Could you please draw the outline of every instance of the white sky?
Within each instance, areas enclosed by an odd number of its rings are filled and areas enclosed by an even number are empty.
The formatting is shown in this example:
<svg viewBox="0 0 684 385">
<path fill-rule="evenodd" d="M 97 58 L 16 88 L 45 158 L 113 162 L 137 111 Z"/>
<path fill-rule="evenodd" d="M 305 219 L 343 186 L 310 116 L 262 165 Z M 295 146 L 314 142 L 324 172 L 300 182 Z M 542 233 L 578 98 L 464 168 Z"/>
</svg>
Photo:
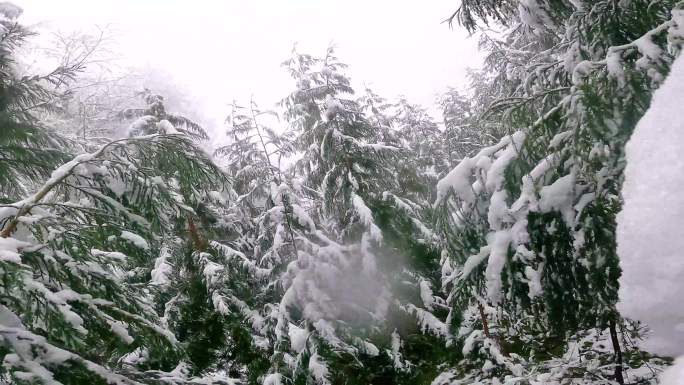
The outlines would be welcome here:
<svg viewBox="0 0 684 385">
<path fill-rule="evenodd" d="M 358 87 L 365 83 L 388 99 L 402 94 L 412 101 L 429 107 L 434 102 L 435 94 L 450 85 L 459 87 L 465 85 L 465 69 L 479 65 L 475 38 L 467 39 L 467 33 L 461 28 L 450 29 L 442 21 L 452 13 L 459 4 L 456 0 L 403 1 L 399 0 L 224 0 L 14 0 L 24 11 L 21 21 L 27 24 L 39 23 L 62 31 L 87 30 L 96 25 L 110 25 L 118 31 L 119 51 L 127 65 L 160 68 L 173 75 L 177 84 L 193 93 L 189 96 L 202 107 L 193 107 L 220 123 L 228 112 L 227 104 L 232 100 L 247 101 L 252 94 L 263 107 L 271 106 L 292 90 L 294 85 L 280 65 L 288 57 L 295 41 L 300 51 L 322 56 L 329 42 L 335 42 L 339 58 L 350 65 L 349 73 Z"/>
</svg>

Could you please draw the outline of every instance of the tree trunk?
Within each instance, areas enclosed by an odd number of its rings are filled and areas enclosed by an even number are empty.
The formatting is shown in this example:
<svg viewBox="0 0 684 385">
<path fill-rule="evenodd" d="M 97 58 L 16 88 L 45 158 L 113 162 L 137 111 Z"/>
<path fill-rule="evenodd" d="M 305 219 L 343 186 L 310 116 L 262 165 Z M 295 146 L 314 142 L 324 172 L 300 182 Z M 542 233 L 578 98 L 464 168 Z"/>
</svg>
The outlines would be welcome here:
<svg viewBox="0 0 684 385">
<path fill-rule="evenodd" d="M 487 318 L 485 312 L 484 314 L 484 309 L 481 303 L 478 303 L 478 308 L 483 326 L 483 330 L 485 337 L 491 339 L 490 331 L 489 330 Z"/>
<path fill-rule="evenodd" d="M 490 332 L 489 327 L 488 321 L 485 313 L 482 304 L 478 302 L 478 308 L 482 323 L 483 327 L 483 332 L 485 337 L 496 342 L 501 352 L 504 356 L 509 357 L 509 353 L 508 350 L 503 342 L 502 338 L 499 334 L 493 338 Z M 623 385 L 625 384 L 620 384 Z"/>
<path fill-rule="evenodd" d="M 208 242 L 200 235 L 194 222 L 192 218 L 188 216 L 187 222 L 188 220 L 188 230 L 191 236 L 192 241 L 194 249 L 201 252 L 205 251 L 208 247 Z"/>
<path fill-rule="evenodd" d="M 622 367 L 623 363 L 623 359 L 620 345 L 616 329 L 616 325 L 615 320 L 611 319 L 609 323 L 609 327 L 611 338 L 615 354 L 615 379 L 620 385 L 624 385 L 623 369 Z"/>
</svg>

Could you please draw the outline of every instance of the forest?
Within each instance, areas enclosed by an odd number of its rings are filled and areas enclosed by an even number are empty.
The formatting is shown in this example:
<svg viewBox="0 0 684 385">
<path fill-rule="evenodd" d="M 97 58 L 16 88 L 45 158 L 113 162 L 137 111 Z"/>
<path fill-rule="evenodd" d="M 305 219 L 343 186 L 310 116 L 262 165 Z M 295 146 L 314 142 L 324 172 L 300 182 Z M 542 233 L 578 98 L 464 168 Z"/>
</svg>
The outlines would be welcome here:
<svg viewBox="0 0 684 385">
<path fill-rule="evenodd" d="M 385 98 L 369 87 L 355 89 L 348 66 L 332 45 L 322 52 L 306 53 L 295 47 L 280 68 L 291 77 L 291 89 L 277 105 L 260 105 L 255 99 L 233 101 L 218 140 L 166 93 L 171 87 L 146 87 L 126 76 L 96 77 L 92 68 L 109 65 L 99 57 L 103 36 L 66 36 L 41 56 L 45 66 L 26 66 L 25 55 L 37 32 L 22 23 L 20 6 L 0 2 L 0 384 L 309 385 L 405 384 L 462 385 L 684 384 L 684 304 L 682 300 L 684 265 L 684 157 L 680 155 L 684 139 L 684 59 L 677 59 L 684 41 L 684 2 L 670 0 L 460 0 L 445 17 L 443 28 L 466 29 L 479 43 L 483 64 L 469 72 L 464 89 L 446 88 L 431 107 L 402 98 Z"/>
</svg>

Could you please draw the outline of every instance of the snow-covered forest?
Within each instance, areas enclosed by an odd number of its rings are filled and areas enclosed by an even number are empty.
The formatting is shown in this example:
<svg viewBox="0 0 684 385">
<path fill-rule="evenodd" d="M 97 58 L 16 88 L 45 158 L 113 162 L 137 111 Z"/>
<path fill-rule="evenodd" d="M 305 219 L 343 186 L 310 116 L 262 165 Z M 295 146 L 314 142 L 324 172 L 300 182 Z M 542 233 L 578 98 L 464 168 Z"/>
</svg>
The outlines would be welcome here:
<svg viewBox="0 0 684 385">
<path fill-rule="evenodd" d="M 670 0 L 455 0 L 442 28 L 468 31 L 479 43 L 483 64 L 458 81 L 462 88 L 445 87 L 432 105 L 423 105 L 353 83 L 352 71 L 333 45 L 321 52 L 303 52 L 296 46 L 278 69 L 291 77 L 291 86 L 276 105 L 257 103 L 258 97 L 234 101 L 225 109 L 225 122 L 217 134 L 202 125 L 202 109 L 166 78 L 149 70 L 113 71 L 105 33 L 57 35 L 48 48 L 35 46 L 38 32 L 22 22 L 22 9 L 8 2 L 0 5 L 0 384 L 171 384 L 333 385 L 398 384 L 465 385 L 684 384 L 684 314 L 684 197 L 684 118 L 684 59 L 677 59 L 684 41 L 684 2 Z"/>
</svg>

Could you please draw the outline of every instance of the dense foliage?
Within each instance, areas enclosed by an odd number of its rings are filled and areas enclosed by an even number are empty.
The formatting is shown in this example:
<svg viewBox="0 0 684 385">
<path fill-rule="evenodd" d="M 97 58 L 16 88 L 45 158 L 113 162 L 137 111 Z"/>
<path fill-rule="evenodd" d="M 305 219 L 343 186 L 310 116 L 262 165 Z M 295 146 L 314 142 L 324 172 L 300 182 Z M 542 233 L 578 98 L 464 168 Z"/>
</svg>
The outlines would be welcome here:
<svg viewBox="0 0 684 385">
<path fill-rule="evenodd" d="M 16 21 L 22 10 L 0 3 L 0 359 L 0 381 L 21 384 L 445 384 L 604 384 L 655 383 L 658 372 L 670 361 L 639 350 L 646 326 L 621 317 L 616 308 L 619 272 L 614 220 L 620 209 L 625 144 L 684 42 L 684 12 L 675 1 L 464 0 L 450 20 L 477 34 L 485 57 L 483 69 L 471 72 L 468 90 L 447 89 L 437 102 L 443 117 L 437 123 L 424 108 L 403 98 L 390 102 L 368 88 L 358 95 L 332 46 L 320 58 L 295 51 L 283 65 L 295 85 L 274 111 L 235 101 L 227 112 L 225 144 L 209 154 L 205 129 L 190 118 L 169 110 L 164 96 L 152 90 L 128 90 L 137 102 L 122 102 L 93 84 L 87 111 L 76 86 L 87 64 L 86 55 L 45 75 L 18 77 L 17 50 L 32 33 Z"/>
</svg>

